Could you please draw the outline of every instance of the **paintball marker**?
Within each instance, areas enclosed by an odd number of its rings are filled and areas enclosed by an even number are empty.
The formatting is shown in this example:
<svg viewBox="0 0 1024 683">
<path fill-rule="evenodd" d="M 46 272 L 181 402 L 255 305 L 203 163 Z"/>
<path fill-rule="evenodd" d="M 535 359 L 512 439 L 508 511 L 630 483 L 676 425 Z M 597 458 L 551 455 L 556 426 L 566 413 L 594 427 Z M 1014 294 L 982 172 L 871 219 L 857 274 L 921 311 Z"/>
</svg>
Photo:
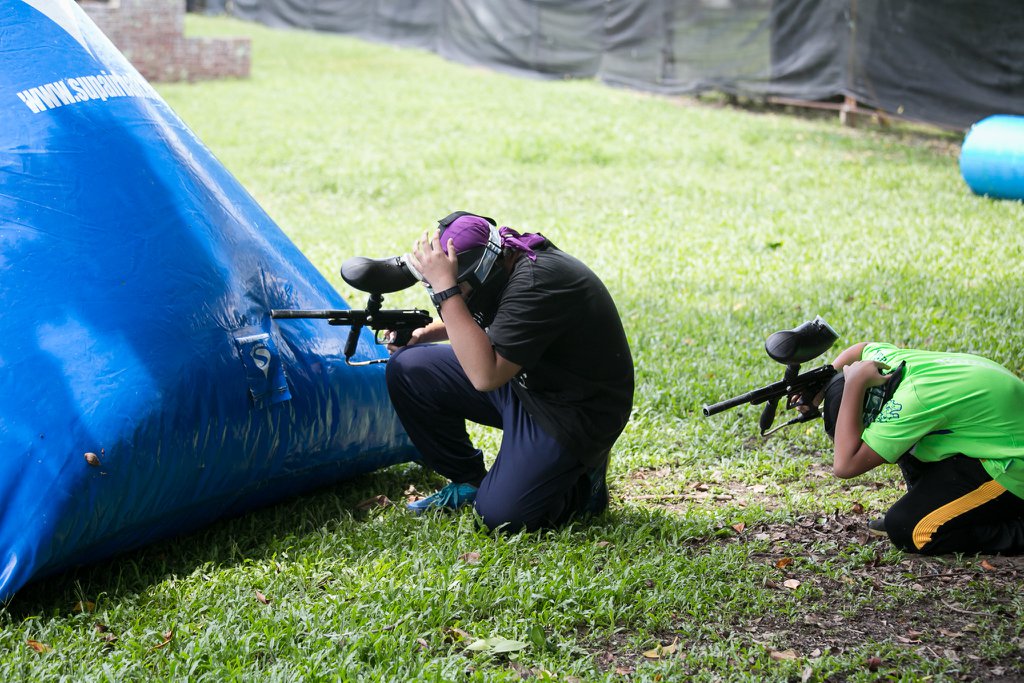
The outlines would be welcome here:
<svg viewBox="0 0 1024 683">
<path fill-rule="evenodd" d="M 416 283 L 417 279 L 406 265 L 402 257 L 397 256 L 381 259 L 358 257 L 349 259 L 342 264 L 341 275 L 345 282 L 358 290 L 369 293 L 366 309 L 336 310 L 299 310 L 275 309 L 271 311 L 271 317 L 277 319 L 326 319 L 330 325 L 347 325 L 351 326 L 344 350 L 345 362 L 353 367 L 385 362 L 384 358 L 365 361 L 350 361 L 355 352 L 360 332 L 365 325 L 375 330 L 375 340 L 379 345 L 388 343 L 403 347 L 408 343 L 414 330 L 428 325 L 433 320 L 427 311 L 420 309 L 390 310 L 382 309 L 383 294 L 402 290 Z M 394 334 L 388 338 L 381 338 L 382 331 L 390 331 Z"/>
<path fill-rule="evenodd" d="M 767 436 L 785 426 L 814 419 L 821 415 L 812 400 L 836 373 L 832 365 L 828 364 L 800 374 L 801 364 L 827 351 L 839 337 L 828 323 L 819 316 L 812 321 L 808 321 L 793 329 L 776 332 L 768 337 L 765 344 L 766 352 L 774 360 L 787 366 L 782 380 L 729 399 L 703 407 L 703 415 L 710 416 L 746 403 L 754 405 L 765 403 L 759 422 L 761 436 Z M 786 410 L 802 405 L 808 407 L 807 411 L 772 430 L 779 402 L 783 397 L 787 398 Z"/>
</svg>

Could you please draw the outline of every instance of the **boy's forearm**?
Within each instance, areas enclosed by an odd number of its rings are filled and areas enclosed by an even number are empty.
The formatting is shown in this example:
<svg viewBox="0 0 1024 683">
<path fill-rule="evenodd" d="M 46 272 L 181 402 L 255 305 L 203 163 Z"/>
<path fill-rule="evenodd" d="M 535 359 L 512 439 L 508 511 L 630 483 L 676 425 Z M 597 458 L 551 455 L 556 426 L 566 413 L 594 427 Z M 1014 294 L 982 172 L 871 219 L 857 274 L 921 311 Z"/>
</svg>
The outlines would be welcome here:
<svg viewBox="0 0 1024 683">
<path fill-rule="evenodd" d="M 833 468 L 837 477 L 846 478 L 858 474 L 853 466 L 855 457 L 863 444 L 862 437 L 863 432 L 862 415 L 864 398 L 867 387 L 865 383 L 855 378 L 849 378 L 845 384 L 841 406 L 836 421 Z"/>
<path fill-rule="evenodd" d="M 445 317 L 447 334 L 455 355 L 471 383 L 479 391 L 490 391 L 503 385 L 511 379 L 521 368 L 505 360 L 497 354 L 485 332 L 478 325 L 469 311 L 462 296 L 455 296 L 442 303 L 442 312 Z"/>
<path fill-rule="evenodd" d="M 869 342 L 863 342 L 850 346 L 839 354 L 832 363 L 836 370 L 841 370 L 845 367 L 861 359 L 863 350 Z"/>
</svg>

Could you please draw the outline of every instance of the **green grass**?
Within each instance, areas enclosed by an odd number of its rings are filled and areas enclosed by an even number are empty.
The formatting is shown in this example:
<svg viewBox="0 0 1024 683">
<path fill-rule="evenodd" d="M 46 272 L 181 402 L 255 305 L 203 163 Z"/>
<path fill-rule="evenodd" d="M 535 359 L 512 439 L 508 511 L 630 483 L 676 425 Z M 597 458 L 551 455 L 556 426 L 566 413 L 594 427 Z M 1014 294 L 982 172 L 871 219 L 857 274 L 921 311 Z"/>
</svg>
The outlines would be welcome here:
<svg viewBox="0 0 1024 683">
<path fill-rule="evenodd" d="M 189 35 L 245 34 L 254 38 L 251 80 L 159 85 L 160 93 L 352 304 L 362 301 L 336 274 L 349 255 L 394 255 L 453 209 L 477 210 L 522 230 L 539 231 L 595 268 L 617 300 L 634 353 L 637 373 L 636 410 L 612 457 L 612 510 L 597 521 L 553 532 L 507 536 L 482 533 L 470 514 L 414 520 L 395 507 L 360 510 L 358 502 L 381 493 L 398 502 L 410 484 L 427 491 L 441 480 L 413 465 L 400 466 L 86 568 L 31 584 L 0 612 L 0 677 L 4 680 L 567 680 L 940 680 L 1021 674 L 1021 602 L 1013 564 L 986 573 L 972 557 L 922 561 L 860 538 L 856 530 L 900 495 L 893 468 L 845 483 L 827 476 L 828 448 L 817 427 L 792 430 L 766 442 L 756 437 L 756 409 L 744 408 L 704 419 L 699 406 L 782 377 L 762 348 L 766 335 L 821 313 L 841 334 L 842 345 L 868 340 L 984 354 L 1023 374 L 1024 204 L 973 197 L 958 174 L 957 135 L 910 127 L 846 129 L 833 119 L 740 110 L 699 101 L 654 97 L 592 83 L 520 79 L 444 61 L 432 54 L 334 36 L 267 29 L 226 19 L 188 17 Z M 496 636 L 526 644 L 508 655 L 467 650 L 469 643 Z M 424 294 L 415 288 L 389 297 L 389 305 L 424 307 Z M 678 650 L 656 659 L 642 653 L 675 642 Z M 493 453 L 497 435 L 481 428 L 479 438 Z"/>
</svg>

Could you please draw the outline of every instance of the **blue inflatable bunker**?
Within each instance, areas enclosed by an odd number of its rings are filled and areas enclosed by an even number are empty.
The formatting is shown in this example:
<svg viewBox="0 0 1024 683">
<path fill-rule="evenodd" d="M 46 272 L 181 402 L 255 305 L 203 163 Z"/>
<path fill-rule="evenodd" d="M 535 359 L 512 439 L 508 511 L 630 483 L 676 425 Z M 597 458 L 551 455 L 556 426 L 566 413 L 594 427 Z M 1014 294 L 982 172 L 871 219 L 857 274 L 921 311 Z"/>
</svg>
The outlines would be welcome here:
<svg viewBox="0 0 1024 683">
<path fill-rule="evenodd" d="M 961 147 L 960 166 L 962 177 L 974 193 L 994 198 L 1024 200 L 1024 116 L 996 115 L 985 118 L 974 124 L 968 132 Z"/>
<path fill-rule="evenodd" d="M 345 302 L 72 0 L 6 0 L 0 4 L 0 273 L 0 599 L 6 599 L 32 578 L 91 561 L 295 494 L 416 457 L 387 397 L 382 364 L 353 369 L 342 362 L 346 331 L 315 320 L 271 321 L 271 308 L 347 308 Z M 361 360 L 383 354 L 366 330 L 356 351 Z"/>
</svg>

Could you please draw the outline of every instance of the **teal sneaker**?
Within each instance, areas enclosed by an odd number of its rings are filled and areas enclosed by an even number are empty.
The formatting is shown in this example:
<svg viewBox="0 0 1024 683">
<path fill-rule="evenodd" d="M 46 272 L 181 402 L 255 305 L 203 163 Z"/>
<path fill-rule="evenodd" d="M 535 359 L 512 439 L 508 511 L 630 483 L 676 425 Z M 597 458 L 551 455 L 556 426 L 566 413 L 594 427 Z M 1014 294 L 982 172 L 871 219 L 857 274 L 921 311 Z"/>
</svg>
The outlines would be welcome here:
<svg viewBox="0 0 1024 683">
<path fill-rule="evenodd" d="M 478 491 L 478 487 L 465 483 L 458 483 L 452 482 L 432 495 L 417 501 L 407 504 L 407 509 L 414 514 L 422 514 L 430 510 L 441 509 L 455 510 L 473 503 Z"/>
</svg>

